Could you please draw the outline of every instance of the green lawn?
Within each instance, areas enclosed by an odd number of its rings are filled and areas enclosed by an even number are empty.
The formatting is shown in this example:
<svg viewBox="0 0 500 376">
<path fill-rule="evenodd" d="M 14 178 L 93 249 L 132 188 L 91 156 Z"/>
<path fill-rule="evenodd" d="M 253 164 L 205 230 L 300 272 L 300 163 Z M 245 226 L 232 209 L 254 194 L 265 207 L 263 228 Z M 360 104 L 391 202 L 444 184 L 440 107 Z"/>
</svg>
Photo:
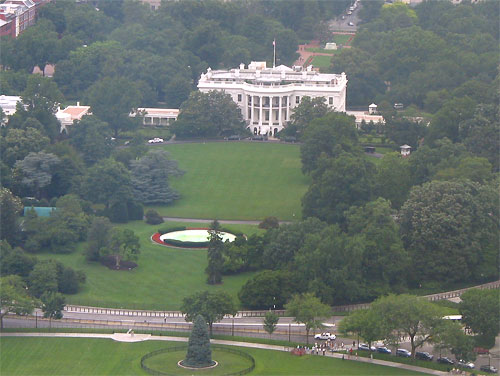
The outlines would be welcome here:
<svg viewBox="0 0 500 376">
<path fill-rule="evenodd" d="M 352 37 L 352 35 L 342 34 L 334 34 L 333 37 L 333 42 L 337 43 L 337 45 L 346 45 L 351 37 Z"/>
<path fill-rule="evenodd" d="M 331 64 L 332 57 L 330 56 L 314 56 L 312 61 L 312 65 L 316 67 L 322 68 L 326 68 L 330 66 Z"/>
<path fill-rule="evenodd" d="M 163 146 L 186 172 L 183 176 L 172 180 L 172 185 L 183 197 L 170 206 L 155 207 L 162 215 L 187 218 L 230 219 L 262 219 L 268 216 L 275 216 L 282 220 L 290 220 L 300 217 L 301 209 L 300 201 L 308 186 L 310 180 L 301 173 L 300 149 L 298 145 L 289 145 L 254 142 L 210 142 L 212 143 L 178 144 Z"/>
<path fill-rule="evenodd" d="M 243 284 L 254 274 L 252 272 L 223 277 L 223 285 L 210 286 L 205 283 L 206 277 L 204 270 L 207 265 L 207 255 L 206 250 L 185 250 L 169 248 L 150 242 L 150 236 L 162 225 L 156 226 L 148 225 L 141 221 L 136 221 L 120 226 L 132 229 L 140 238 L 142 251 L 137 262 L 138 267 L 130 271 L 113 271 L 98 263 L 86 263 L 83 253 L 84 243 L 79 245 L 76 252 L 72 254 L 41 254 L 37 256 L 42 259 L 52 258 L 76 269 L 85 271 L 87 279 L 81 291 L 74 295 L 66 295 L 67 303 L 108 307 L 118 307 L 165 310 L 178 310 L 184 297 L 201 290 L 223 290 L 227 292 L 238 302 L 237 294 Z M 249 235 L 260 230 L 256 226 L 242 225 L 224 226 Z M 170 223 L 195 227 L 205 227 L 205 224 L 195 223 Z"/>
<path fill-rule="evenodd" d="M 158 349 L 173 346 L 178 346 L 180 343 L 150 341 L 134 343 L 123 343 L 102 339 L 64 338 L 40 338 L 3 337 L 0 341 L 1 375 L 147 375 L 140 367 L 140 359 L 145 354 Z M 418 375 L 419 373 L 393 368 L 310 355 L 298 357 L 283 352 L 246 348 L 237 348 L 255 357 L 256 368 L 250 375 Z"/>
</svg>

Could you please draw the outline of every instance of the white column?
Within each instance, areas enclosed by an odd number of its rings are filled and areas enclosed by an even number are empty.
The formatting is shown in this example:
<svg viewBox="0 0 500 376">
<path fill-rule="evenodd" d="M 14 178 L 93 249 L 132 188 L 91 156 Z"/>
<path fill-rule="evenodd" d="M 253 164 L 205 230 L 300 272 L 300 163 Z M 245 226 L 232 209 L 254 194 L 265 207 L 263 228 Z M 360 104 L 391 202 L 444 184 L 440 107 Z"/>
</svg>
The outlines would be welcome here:
<svg viewBox="0 0 500 376">
<path fill-rule="evenodd" d="M 248 116 L 248 98 L 247 94 L 243 94 L 243 98 L 244 112 L 243 111 L 245 121 L 248 121 L 249 117 Z"/>
<path fill-rule="evenodd" d="M 252 94 L 250 103 L 251 117 L 251 125 L 253 128 L 254 123 L 254 97 Z M 253 133 L 253 129 L 252 128 L 252 131 Z"/>
<path fill-rule="evenodd" d="M 291 102 L 290 104 L 291 98 L 290 94 L 288 97 L 287 95 L 287 99 L 286 114 L 286 121 L 289 121 L 290 119 L 290 110 Z"/>
<path fill-rule="evenodd" d="M 282 127 L 283 127 L 282 120 L 282 97 L 280 94 L 279 99 L 279 126 Z"/>
<path fill-rule="evenodd" d="M 269 109 L 269 123 L 270 131 L 272 130 L 273 122 L 272 110 L 272 106 L 273 96 L 269 96 L 269 104 L 270 102 Z"/>
<path fill-rule="evenodd" d="M 262 126 L 262 122 L 263 108 L 263 96 L 259 96 L 259 126 Z"/>
</svg>

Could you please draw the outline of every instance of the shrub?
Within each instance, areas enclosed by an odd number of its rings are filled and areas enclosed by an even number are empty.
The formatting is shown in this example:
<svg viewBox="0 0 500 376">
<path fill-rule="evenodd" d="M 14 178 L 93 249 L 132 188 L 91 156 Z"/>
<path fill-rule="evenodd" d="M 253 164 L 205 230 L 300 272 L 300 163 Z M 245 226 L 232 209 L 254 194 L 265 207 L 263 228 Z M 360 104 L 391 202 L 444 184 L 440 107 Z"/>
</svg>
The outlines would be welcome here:
<svg viewBox="0 0 500 376">
<path fill-rule="evenodd" d="M 120 201 L 111 206 L 108 212 L 108 217 L 112 222 L 119 223 L 124 223 L 128 222 L 129 218 L 127 204 L 124 202 Z"/>
<path fill-rule="evenodd" d="M 273 216 L 269 216 L 271 217 L 266 217 L 259 225 L 258 227 L 262 229 L 266 229 L 277 228 L 279 227 L 279 219 Z"/>
<path fill-rule="evenodd" d="M 144 216 L 144 210 L 143 206 L 139 203 L 134 201 L 130 201 L 127 203 L 128 215 L 129 220 L 142 220 Z"/>
<path fill-rule="evenodd" d="M 156 225 L 164 222 L 162 217 L 160 216 L 158 212 L 152 209 L 150 209 L 146 212 L 145 216 L 146 218 L 145 222 L 152 225 Z"/>
</svg>

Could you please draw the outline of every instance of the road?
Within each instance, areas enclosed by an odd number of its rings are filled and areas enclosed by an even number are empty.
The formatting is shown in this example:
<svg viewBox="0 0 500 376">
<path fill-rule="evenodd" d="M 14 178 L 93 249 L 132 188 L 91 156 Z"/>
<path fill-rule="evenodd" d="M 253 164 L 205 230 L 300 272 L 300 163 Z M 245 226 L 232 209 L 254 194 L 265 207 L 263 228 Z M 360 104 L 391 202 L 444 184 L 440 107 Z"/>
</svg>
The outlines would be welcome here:
<svg viewBox="0 0 500 376">
<path fill-rule="evenodd" d="M 359 2 L 358 5 L 351 15 L 348 15 L 347 12 L 348 9 L 345 10 L 342 15 L 333 20 L 329 21 L 329 31 L 352 32 L 356 32 L 360 21 L 358 14 L 359 11 L 362 6 Z M 353 22 L 354 26 L 349 26 L 349 22 Z M 344 15 L 345 19 L 340 18 Z"/>
</svg>

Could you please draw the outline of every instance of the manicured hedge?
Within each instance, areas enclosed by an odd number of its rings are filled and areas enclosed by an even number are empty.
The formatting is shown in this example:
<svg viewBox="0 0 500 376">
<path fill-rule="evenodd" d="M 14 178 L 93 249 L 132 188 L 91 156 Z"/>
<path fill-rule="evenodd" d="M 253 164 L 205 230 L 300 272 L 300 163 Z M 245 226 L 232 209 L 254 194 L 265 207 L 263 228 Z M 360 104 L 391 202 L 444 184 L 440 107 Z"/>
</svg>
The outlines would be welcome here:
<svg viewBox="0 0 500 376">
<path fill-rule="evenodd" d="M 208 247 L 209 243 L 208 241 L 204 242 L 197 242 L 181 241 L 173 239 L 167 239 L 162 241 L 168 245 L 176 246 L 184 248 L 204 248 Z"/>
</svg>

